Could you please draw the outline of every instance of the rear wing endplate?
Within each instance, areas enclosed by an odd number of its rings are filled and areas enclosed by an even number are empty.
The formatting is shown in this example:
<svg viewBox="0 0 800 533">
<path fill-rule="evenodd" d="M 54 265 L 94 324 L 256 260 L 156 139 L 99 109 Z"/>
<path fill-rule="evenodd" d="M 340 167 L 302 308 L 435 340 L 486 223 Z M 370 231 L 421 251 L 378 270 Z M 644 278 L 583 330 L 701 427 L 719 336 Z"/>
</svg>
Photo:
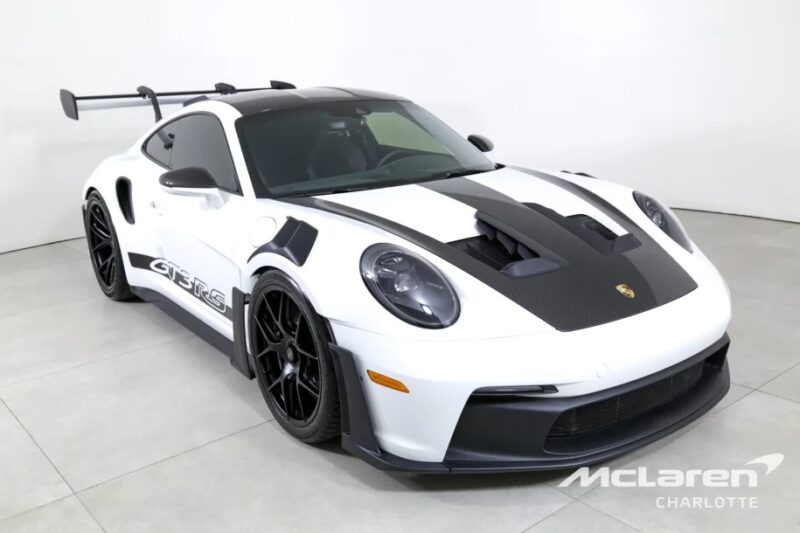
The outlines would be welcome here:
<svg viewBox="0 0 800 533">
<path fill-rule="evenodd" d="M 156 121 L 161 120 L 162 116 L 160 108 L 161 104 L 188 104 L 204 99 L 213 94 L 229 94 L 268 89 L 292 89 L 296 88 L 293 84 L 275 80 L 271 80 L 270 87 L 238 89 L 232 85 L 220 82 L 216 84 L 213 90 L 201 90 L 166 92 L 157 92 L 146 86 L 141 86 L 137 88 L 135 93 L 104 95 L 78 96 L 66 89 L 60 89 L 60 99 L 63 110 L 66 116 L 74 120 L 79 120 L 79 111 L 141 106 L 152 105 Z"/>
</svg>

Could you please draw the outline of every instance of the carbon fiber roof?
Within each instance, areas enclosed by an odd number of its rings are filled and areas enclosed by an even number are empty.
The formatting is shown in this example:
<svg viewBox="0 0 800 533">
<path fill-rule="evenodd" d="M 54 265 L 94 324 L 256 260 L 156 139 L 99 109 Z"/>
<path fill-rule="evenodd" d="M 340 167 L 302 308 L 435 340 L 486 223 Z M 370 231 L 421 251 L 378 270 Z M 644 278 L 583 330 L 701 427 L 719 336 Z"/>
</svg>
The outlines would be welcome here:
<svg viewBox="0 0 800 533">
<path fill-rule="evenodd" d="M 368 90 L 321 87 L 319 88 L 295 89 L 269 89 L 237 93 L 221 96 L 215 99 L 230 104 L 244 115 L 248 115 L 265 111 L 281 109 L 302 107 L 319 103 L 341 102 L 365 100 L 395 100 L 408 101 L 406 98 Z"/>
</svg>

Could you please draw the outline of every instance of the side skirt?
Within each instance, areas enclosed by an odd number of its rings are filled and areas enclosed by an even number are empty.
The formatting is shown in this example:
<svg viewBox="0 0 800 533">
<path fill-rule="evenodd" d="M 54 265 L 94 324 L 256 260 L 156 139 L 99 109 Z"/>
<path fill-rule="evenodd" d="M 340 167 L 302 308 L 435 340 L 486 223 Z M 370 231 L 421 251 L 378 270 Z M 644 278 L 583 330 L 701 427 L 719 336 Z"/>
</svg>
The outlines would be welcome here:
<svg viewBox="0 0 800 533">
<path fill-rule="evenodd" d="M 247 362 L 246 348 L 242 348 L 239 342 L 232 341 L 197 318 L 175 302 L 158 292 L 147 288 L 131 286 L 131 291 L 142 300 L 153 304 L 168 315 L 228 357 L 233 367 L 250 379 L 254 377 Z M 244 294 L 239 291 L 239 298 L 237 302 L 236 289 L 234 289 L 234 335 L 244 343 Z M 244 353 L 244 367 L 240 367 L 241 353 Z M 237 316 L 242 316 L 238 321 Z M 238 330 L 242 331 L 241 336 Z"/>
</svg>

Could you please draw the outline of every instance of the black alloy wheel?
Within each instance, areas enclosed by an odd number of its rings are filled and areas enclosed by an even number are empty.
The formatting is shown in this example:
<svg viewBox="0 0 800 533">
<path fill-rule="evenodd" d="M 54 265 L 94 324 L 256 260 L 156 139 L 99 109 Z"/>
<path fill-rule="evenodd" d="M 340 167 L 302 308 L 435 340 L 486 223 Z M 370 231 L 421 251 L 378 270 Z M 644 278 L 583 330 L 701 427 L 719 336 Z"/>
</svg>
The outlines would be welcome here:
<svg viewBox="0 0 800 533">
<path fill-rule="evenodd" d="M 125 275 L 121 254 L 114 227 L 107 207 L 100 194 L 95 191 L 89 195 L 85 208 L 84 220 L 89 253 L 96 277 L 101 290 L 109 297 L 115 300 L 129 300 L 133 297 Z"/>
<path fill-rule="evenodd" d="M 313 310 L 290 278 L 276 270 L 262 276 L 254 288 L 250 305 L 250 343 L 258 381 L 263 395 L 274 416 L 290 434 L 306 442 L 321 442 L 339 434 L 339 410 L 336 383 L 328 347 L 329 336 L 322 320 Z"/>
</svg>

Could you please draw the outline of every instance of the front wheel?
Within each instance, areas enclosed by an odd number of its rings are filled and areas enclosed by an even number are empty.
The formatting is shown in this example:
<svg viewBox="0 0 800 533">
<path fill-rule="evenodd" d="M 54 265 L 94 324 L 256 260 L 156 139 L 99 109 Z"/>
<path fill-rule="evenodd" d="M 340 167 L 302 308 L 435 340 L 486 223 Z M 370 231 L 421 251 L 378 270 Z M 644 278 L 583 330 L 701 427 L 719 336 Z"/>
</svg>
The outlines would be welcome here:
<svg viewBox="0 0 800 533">
<path fill-rule="evenodd" d="M 270 271 L 260 277 L 251 294 L 249 316 L 249 338 L 254 360 L 257 380 L 268 407 L 281 426 L 290 434 L 303 442 L 316 443 L 328 440 L 340 434 L 340 411 L 335 374 L 328 344 L 330 340 L 324 321 L 313 309 L 291 278 L 278 271 Z"/>
<path fill-rule="evenodd" d="M 99 285 L 104 294 L 110 298 L 117 301 L 130 300 L 134 298 L 127 281 L 118 240 L 108 209 L 102 197 L 97 191 L 93 191 L 88 197 L 85 208 L 84 221 L 88 248 L 95 275 Z"/>
</svg>

